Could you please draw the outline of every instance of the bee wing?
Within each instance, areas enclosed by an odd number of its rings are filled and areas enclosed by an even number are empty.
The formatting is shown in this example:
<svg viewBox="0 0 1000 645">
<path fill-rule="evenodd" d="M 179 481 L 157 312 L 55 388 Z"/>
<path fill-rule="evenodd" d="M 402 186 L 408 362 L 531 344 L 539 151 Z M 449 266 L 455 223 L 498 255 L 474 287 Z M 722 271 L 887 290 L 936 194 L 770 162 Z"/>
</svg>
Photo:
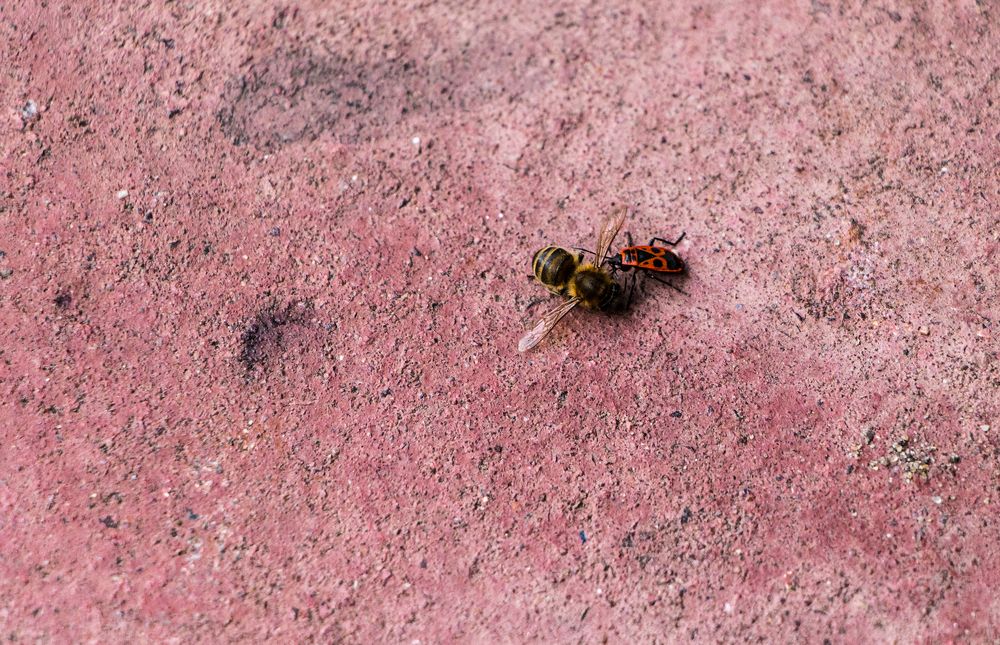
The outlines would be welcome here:
<svg viewBox="0 0 1000 645">
<path fill-rule="evenodd" d="M 539 343 L 555 326 L 561 319 L 564 316 L 576 306 L 580 300 L 579 298 L 573 298 L 562 302 L 558 305 L 544 314 L 539 320 L 533 329 L 521 338 L 518 344 L 518 352 L 524 352 L 530 349 Z"/>
<path fill-rule="evenodd" d="M 599 267 L 602 265 L 613 242 L 625 219 L 627 209 L 625 206 L 621 206 L 610 213 L 602 225 L 599 235 L 597 244 L 595 265 Z"/>
</svg>

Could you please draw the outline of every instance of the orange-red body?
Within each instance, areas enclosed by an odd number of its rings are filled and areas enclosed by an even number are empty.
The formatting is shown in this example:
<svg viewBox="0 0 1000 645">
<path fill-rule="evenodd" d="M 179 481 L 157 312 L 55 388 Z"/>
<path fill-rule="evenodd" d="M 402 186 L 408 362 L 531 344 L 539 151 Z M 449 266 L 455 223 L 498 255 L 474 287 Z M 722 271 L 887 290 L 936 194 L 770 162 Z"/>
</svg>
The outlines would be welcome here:
<svg viewBox="0 0 1000 645">
<path fill-rule="evenodd" d="M 657 273 L 675 274 L 684 272 L 685 266 L 683 261 L 674 253 L 668 249 L 661 247 L 649 245 L 624 247 L 617 255 L 611 257 L 608 262 L 619 270 L 641 269 Z"/>
</svg>

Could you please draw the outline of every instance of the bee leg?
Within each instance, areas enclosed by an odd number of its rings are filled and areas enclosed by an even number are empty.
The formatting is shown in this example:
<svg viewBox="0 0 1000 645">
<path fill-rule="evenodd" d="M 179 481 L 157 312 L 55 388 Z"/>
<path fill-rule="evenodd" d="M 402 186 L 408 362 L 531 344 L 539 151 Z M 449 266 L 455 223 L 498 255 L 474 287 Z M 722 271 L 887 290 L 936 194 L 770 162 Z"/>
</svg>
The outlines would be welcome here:
<svg viewBox="0 0 1000 645">
<path fill-rule="evenodd" d="M 538 304 L 548 299 L 544 297 L 540 297 L 532 300 L 525 306 L 524 311 L 526 312 L 528 311 Z"/>
<path fill-rule="evenodd" d="M 689 295 L 684 291 L 670 282 L 657 277 L 651 274 L 648 276 L 655 280 L 685 295 Z"/>
<path fill-rule="evenodd" d="M 661 242 L 669 246 L 675 246 L 681 242 L 686 236 L 686 232 L 682 232 L 681 236 L 675 241 L 670 241 L 663 238 L 655 237 L 650 240 L 649 245 L 654 246 L 656 242 Z"/>
<path fill-rule="evenodd" d="M 596 255 L 595 252 L 591 251 L 590 250 L 578 247 L 571 247 L 575 250 L 580 251 L 591 254 L 592 255 Z"/>
<path fill-rule="evenodd" d="M 637 282 L 638 274 L 634 272 L 631 277 L 631 285 L 629 289 L 629 293 L 625 309 L 627 312 L 631 307 Z"/>
</svg>

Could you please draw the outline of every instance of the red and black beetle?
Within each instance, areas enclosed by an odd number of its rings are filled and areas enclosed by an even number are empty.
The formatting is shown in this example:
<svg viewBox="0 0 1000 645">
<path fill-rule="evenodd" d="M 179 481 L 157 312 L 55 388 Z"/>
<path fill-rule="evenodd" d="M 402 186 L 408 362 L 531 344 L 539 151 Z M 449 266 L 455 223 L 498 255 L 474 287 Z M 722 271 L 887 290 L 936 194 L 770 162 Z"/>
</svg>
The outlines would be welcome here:
<svg viewBox="0 0 1000 645">
<path fill-rule="evenodd" d="M 640 269 L 655 274 L 676 274 L 683 273 L 685 269 L 685 264 L 678 255 L 671 250 L 662 246 L 656 246 L 657 241 L 672 247 L 680 243 L 686 236 L 684 232 L 676 241 L 670 241 L 663 238 L 655 237 L 650 240 L 648 245 L 634 245 L 629 234 L 629 246 L 622 249 L 615 255 L 608 258 L 605 262 L 617 270 L 626 271 L 633 269 Z"/>
</svg>

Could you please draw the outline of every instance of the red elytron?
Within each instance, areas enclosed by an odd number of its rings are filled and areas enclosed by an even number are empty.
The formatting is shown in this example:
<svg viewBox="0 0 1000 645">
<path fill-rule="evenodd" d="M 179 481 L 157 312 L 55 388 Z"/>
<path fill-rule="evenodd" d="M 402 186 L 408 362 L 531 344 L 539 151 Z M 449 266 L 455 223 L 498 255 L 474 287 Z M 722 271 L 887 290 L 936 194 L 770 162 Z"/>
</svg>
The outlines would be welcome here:
<svg viewBox="0 0 1000 645">
<path fill-rule="evenodd" d="M 660 246 L 656 246 L 654 242 L 661 242 L 673 246 L 680 242 L 684 235 L 673 243 L 662 238 L 653 238 L 648 245 L 636 245 L 623 248 L 606 262 L 618 270 L 641 269 L 657 273 L 677 274 L 683 272 L 685 268 L 683 261 L 671 250 Z"/>
<path fill-rule="evenodd" d="M 648 245 L 633 245 L 630 237 L 628 246 L 622 249 L 615 255 L 607 259 L 607 263 L 617 270 L 626 271 L 633 269 L 639 269 L 653 273 L 666 274 L 678 274 L 684 272 L 685 264 L 678 255 L 671 250 L 662 246 L 656 246 L 657 241 L 672 247 L 680 243 L 684 238 L 685 234 L 683 233 L 676 241 L 670 241 L 663 238 L 652 238 Z"/>
</svg>

